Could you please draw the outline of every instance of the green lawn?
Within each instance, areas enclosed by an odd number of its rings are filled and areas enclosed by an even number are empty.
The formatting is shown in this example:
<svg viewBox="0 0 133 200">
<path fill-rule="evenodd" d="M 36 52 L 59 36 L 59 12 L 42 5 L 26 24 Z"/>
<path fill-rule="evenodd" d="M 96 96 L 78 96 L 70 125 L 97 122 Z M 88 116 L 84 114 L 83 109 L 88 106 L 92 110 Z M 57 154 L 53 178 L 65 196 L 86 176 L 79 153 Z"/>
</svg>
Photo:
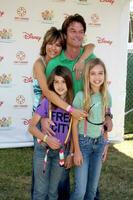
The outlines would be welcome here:
<svg viewBox="0 0 133 200">
<path fill-rule="evenodd" d="M 133 200 L 133 134 L 120 144 L 114 145 L 113 144 L 110 148 L 108 159 L 104 164 L 101 178 L 100 182 L 101 200 Z M 32 162 L 32 158 L 33 148 L 17 148 L 15 149 L 1 149 L 0 152 L 0 200 L 30 200 L 31 175 Z"/>
</svg>

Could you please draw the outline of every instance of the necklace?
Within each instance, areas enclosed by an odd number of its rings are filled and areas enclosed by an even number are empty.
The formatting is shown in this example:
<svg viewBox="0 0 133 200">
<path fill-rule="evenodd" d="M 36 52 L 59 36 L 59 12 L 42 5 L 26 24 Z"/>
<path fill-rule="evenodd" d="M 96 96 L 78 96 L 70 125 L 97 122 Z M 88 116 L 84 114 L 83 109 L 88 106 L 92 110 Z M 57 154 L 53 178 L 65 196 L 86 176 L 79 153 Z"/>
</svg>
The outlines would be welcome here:
<svg viewBox="0 0 133 200">
<path fill-rule="evenodd" d="M 70 52 L 66 51 L 65 50 L 65 54 L 68 58 L 72 60 L 76 59 L 79 55 L 80 51 L 79 52 L 75 51 L 76 52 L 72 52 L 68 51 Z"/>
</svg>

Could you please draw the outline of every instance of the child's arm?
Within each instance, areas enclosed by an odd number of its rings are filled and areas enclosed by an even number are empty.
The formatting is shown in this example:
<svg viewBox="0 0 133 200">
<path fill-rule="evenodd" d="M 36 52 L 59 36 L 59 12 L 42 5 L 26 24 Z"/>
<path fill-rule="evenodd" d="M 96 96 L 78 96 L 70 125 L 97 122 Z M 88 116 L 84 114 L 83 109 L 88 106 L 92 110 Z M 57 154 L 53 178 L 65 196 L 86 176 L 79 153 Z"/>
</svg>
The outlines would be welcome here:
<svg viewBox="0 0 133 200">
<path fill-rule="evenodd" d="M 49 146 L 53 149 L 59 149 L 61 144 L 59 142 L 55 137 L 46 135 L 47 134 L 43 135 L 45 134 L 41 132 L 37 127 L 38 122 L 40 121 L 41 117 L 39 114 L 35 113 L 34 114 L 31 120 L 30 124 L 28 128 L 28 131 L 34 136 L 48 144 L 48 146 Z"/>
<path fill-rule="evenodd" d="M 102 160 L 104 163 L 107 159 L 108 152 L 109 144 L 106 144 L 104 148 L 102 159 Z"/>
<path fill-rule="evenodd" d="M 80 150 L 78 136 L 78 120 L 74 119 L 73 120 L 72 129 L 72 133 L 74 148 L 74 161 L 75 165 L 79 166 L 83 163 L 83 159 L 82 154 Z"/>
<path fill-rule="evenodd" d="M 83 71 L 84 65 L 85 60 L 86 60 L 91 53 L 93 53 L 93 51 L 95 47 L 95 45 L 91 43 L 88 44 L 83 47 L 84 48 L 84 52 L 81 56 L 78 61 L 75 65 L 74 68 L 76 75 L 76 79 L 80 79 Z"/>
<path fill-rule="evenodd" d="M 73 138 L 71 138 L 70 145 L 70 149 L 69 153 L 66 158 L 65 163 L 65 168 L 68 169 L 72 167 L 73 167 L 73 157 L 74 153 L 73 155 L 74 149 L 73 142 Z"/>
</svg>

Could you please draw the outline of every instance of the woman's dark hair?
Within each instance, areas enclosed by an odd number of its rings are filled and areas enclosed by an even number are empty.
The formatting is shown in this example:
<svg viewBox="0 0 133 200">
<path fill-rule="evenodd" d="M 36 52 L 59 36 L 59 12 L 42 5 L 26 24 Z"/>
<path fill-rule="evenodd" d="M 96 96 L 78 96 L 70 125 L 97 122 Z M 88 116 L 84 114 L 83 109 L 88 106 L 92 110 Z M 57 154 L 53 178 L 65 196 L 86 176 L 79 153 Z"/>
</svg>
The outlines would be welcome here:
<svg viewBox="0 0 133 200">
<path fill-rule="evenodd" d="M 66 97 L 66 101 L 68 104 L 72 104 L 73 98 L 73 91 L 72 84 L 73 86 L 72 82 L 72 78 L 70 70 L 63 66 L 57 66 L 52 72 L 48 79 L 48 86 L 50 90 L 55 92 L 54 87 L 54 79 L 55 75 L 60 76 L 65 80 L 67 88 L 68 89 Z"/>
<path fill-rule="evenodd" d="M 61 30 L 56 28 L 57 27 L 51 27 L 46 33 L 43 39 L 43 41 L 42 45 L 40 49 L 40 54 L 41 56 L 45 56 L 46 54 L 46 45 L 49 43 L 56 42 L 59 38 L 61 45 L 63 49 L 65 45 L 65 42 L 64 37 Z"/>
<path fill-rule="evenodd" d="M 81 15 L 77 14 L 72 15 L 68 16 L 64 22 L 63 21 L 62 28 L 62 33 L 66 35 L 67 34 L 67 30 L 71 23 L 74 22 L 78 22 L 82 24 L 84 31 L 85 34 L 86 30 L 86 23 L 84 19 Z"/>
</svg>

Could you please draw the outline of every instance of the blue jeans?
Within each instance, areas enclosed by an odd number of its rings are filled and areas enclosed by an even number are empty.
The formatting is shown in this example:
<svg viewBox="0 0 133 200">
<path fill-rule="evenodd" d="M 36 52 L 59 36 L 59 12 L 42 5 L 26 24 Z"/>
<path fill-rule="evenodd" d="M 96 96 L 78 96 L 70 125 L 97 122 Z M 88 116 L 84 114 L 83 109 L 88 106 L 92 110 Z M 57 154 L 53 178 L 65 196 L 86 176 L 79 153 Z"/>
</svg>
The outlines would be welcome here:
<svg viewBox="0 0 133 200">
<path fill-rule="evenodd" d="M 33 162 L 34 168 L 34 185 L 33 196 L 33 200 L 48 200 L 46 199 L 53 200 L 57 200 L 58 196 L 58 185 L 64 171 L 65 170 L 64 167 L 60 167 L 59 164 L 59 151 L 50 149 L 48 153 L 48 157 L 46 167 L 45 173 L 43 172 L 44 168 L 44 158 L 46 151 L 46 147 L 42 147 L 41 145 L 36 143 L 35 145 L 34 154 L 34 164 Z M 65 154 L 67 154 L 67 151 L 65 151 Z"/>
<path fill-rule="evenodd" d="M 69 172 L 70 170 L 69 169 L 65 169 L 62 175 L 62 177 L 59 184 L 58 191 L 58 200 L 69 200 L 70 192 L 70 185 Z"/>
<path fill-rule="evenodd" d="M 94 139 L 87 137 L 85 137 L 82 135 L 79 136 L 79 141 L 80 149 L 82 153 L 83 157 L 83 163 L 81 166 L 75 167 L 75 184 L 74 191 L 71 196 L 70 199 L 71 200 L 94 200 L 96 193 L 98 185 L 100 175 L 102 166 L 102 155 L 104 148 L 104 140 L 102 136 L 98 137 L 99 138 Z"/>
</svg>

